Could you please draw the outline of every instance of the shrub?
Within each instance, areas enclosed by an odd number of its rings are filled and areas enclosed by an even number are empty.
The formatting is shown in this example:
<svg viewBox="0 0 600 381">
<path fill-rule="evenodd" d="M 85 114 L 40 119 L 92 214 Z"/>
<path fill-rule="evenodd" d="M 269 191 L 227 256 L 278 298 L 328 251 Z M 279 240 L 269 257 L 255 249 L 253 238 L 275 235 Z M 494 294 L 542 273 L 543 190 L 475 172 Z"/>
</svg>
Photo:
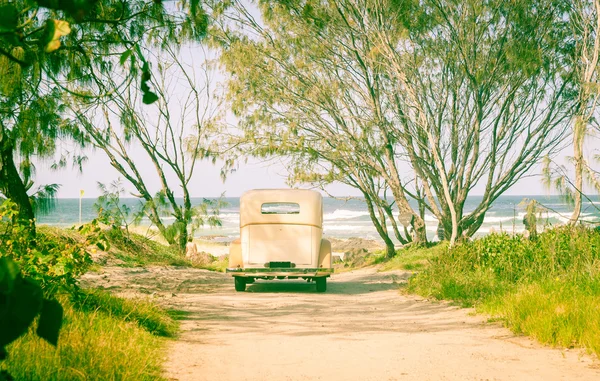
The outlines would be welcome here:
<svg viewBox="0 0 600 381">
<path fill-rule="evenodd" d="M 453 300 L 464 306 L 473 306 L 502 320 L 515 332 L 528 334 L 546 343 L 567 346 L 583 346 L 600 355 L 600 269 L 600 232 L 583 227 L 564 226 L 542 232 L 534 239 L 503 234 L 493 234 L 478 240 L 460 245 L 431 259 L 429 267 L 409 280 L 409 290 L 425 296 Z"/>
<path fill-rule="evenodd" d="M 51 295 L 60 290 L 70 290 L 76 287 L 78 277 L 87 271 L 92 262 L 86 247 L 94 245 L 102 249 L 108 247 L 102 231 L 95 220 L 90 223 L 80 227 L 79 232 L 84 236 L 84 242 L 79 242 L 72 238 L 65 236 L 60 239 L 52 235 L 41 232 L 34 234 L 32 229 L 20 223 L 12 222 L 17 213 L 16 204 L 6 199 L 0 206 L 0 221 L 2 221 L 0 236 L 0 257 L 9 258 L 18 264 L 24 276 L 32 279 L 38 282 L 46 295 Z"/>
</svg>

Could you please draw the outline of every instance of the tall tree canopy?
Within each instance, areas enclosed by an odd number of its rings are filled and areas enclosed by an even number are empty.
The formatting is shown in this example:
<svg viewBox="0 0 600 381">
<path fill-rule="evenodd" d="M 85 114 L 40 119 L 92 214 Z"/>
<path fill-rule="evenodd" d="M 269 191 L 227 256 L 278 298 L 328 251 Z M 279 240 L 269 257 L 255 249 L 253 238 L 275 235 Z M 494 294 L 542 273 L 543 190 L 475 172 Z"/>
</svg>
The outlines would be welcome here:
<svg viewBox="0 0 600 381">
<path fill-rule="evenodd" d="M 179 2 L 98 0 L 92 1 L 1 0 L 0 8 L 0 191 L 19 205 L 21 220 L 32 220 L 34 216 L 27 194 L 27 183 L 30 179 L 30 156 L 35 155 L 52 155 L 56 147 L 56 138 L 69 135 L 84 144 L 80 131 L 62 117 L 64 93 L 68 93 L 86 99 L 109 96 L 111 91 L 123 91 L 136 78 L 145 103 L 152 103 L 158 98 L 149 85 L 151 66 L 139 47 L 143 42 L 159 49 L 170 44 L 202 39 L 206 33 L 208 17 L 198 1 L 183 1 Z M 115 66 L 128 60 L 130 70 L 120 78 L 120 87 L 107 89 L 102 78 L 111 75 Z"/>
<path fill-rule="evenodd" d="M 168 48 L 160 54 L 154 53 L 153 60 L 158 70 L 145 80 L 156 90 L 157 100 L 151 105 L 146 105 L 138 90 L 131 87 L 119 92 L 121 73 L 129 71 L 129 64 L 115 70 L 112 76 L 105 79 L 105 86 L 115 90 L 110 98 L 82 103 L 74 96 L 71 108 L 83 132 L 93 146 L 104 153 L 112 167 L 122 175 L 135 190 L 142 206 L 141 211 L 158 229 L 163 238 L 170 244 L 178 245 L 184 251 L 189 236 L 201 225 L 220 225 L 217 215 L 220 202 L 206 199 L 199 205 L 193 206 L 190 191 L 199 190 L 193 181 L 201 160 L 216 160 L 219 155 L 216 148 L 218 136 L 222 130 L 222 112 L 214 81 L 214 72 L 209 66 L 210 54 L 200 46 L 195 46 L 185 51 L 196 59 L 187 61 L 179 57 L 180 50 L 176 47 Z M 160 186 L 155 194 L 150 187 L 152 177 Z M 180 193 L 182 200 L 178 199 L 176 193 Z M 144 50 L 149 56 L 153 52 Z"/>
<path fill-rule="evenodd" d="M 444 226 L 451 241 L 476 233 L 492 203 L 545 155 L 554 151 L 564 137 L 573 104 L 571 45 L 562 13 L 566 3 L 550 0 L 499 2 L 429 0 L 421 1 L 357 0 L 339 1 L 259 2 L 262 18 L 257 19 L 240 1 L 224 11 L 215 34 L 223 51 L 222 62 L 230 75 L 229 94 L 234 112 L 239 114 L 254 155 L 292 155 L 292 180 L 325 184 L 337 180 L 358 188 L 373 207 L 372 219 L 393 255 L 389 230 L 401 241 L 426 241 L 424 211 L 432 213 Z M 410 217 L 415 236 L 401 232 L 386 195 L 392 195 L 394 209 Z M 475 187 L 482 187 L 483 198 L 473 211 L 464 211 L 465 201 Z M 410 200 L 417 199 L 419 207 L 411 207 Z"/>
</svg>

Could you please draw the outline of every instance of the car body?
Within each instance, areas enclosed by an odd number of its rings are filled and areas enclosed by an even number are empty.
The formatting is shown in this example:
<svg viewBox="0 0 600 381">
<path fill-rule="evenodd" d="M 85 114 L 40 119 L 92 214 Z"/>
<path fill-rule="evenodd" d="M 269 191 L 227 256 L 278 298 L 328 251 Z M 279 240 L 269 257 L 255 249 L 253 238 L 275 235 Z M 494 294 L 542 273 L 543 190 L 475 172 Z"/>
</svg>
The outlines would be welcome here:
<svg viewBox="0 0 600 381">
<path fill-rule="evenodd" d="M 326 279 L 333 273 L 330 241 L 323 239 L 323 200 L 320 193 L 312 190 L 284 189 L 260 189 L 246 192 L 240 197 L 240 238 L 233 241 L 230 247 L 228 271 L 234 278 L 236 291 L 244 291 L 247 283 L 251 283 L 258 279 L 303 279 L 316 282 L 318 292 L 326 291 Z"/>
</svg>

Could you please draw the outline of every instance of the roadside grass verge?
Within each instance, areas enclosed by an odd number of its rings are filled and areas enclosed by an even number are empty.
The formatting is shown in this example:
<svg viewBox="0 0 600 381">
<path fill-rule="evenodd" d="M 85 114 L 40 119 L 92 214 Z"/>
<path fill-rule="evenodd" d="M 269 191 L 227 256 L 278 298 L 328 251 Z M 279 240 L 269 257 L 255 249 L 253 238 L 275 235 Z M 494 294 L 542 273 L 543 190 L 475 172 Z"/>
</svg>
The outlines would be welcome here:
<svg viewBox="0 0 600 381">
<path fill-rule="evenodd" d="M 118 319 L 128 322 L 133 322 L 146 331 L 158 336 L 173 337 L 178 333 L 178 324 L 169 314 L 169 313 L 155 304 L 142 299 L 126 299 L 114 296 L 105 291 L 97 290 L 85 290 L 78 294 L 71 297 L 72 304 L 79 310 L 90 312 L 101 312 Z"/>
<path fill-rule="evenodd" d="M 381 264 L 380 271 L 400 270 L 419 271 L 428 267 L 430 263 L 430 259 L 441 255 L 446 252 L 448 246 L 446 242 L 441 243 L 436 243 L 426 247 L 410 247 L 406 249 L 398 250 L 396 256 L 390 259 L 385 258 L 385 252 L 383 251 L 374 256 L 370 262 L 372 264 Z"/>
<path fill-rule="evenodd" d="M 110 247 L 106 254 L 110 258 L 118 260 L 118 266 L 127 267 L 166 266 L 172 266 L 191 267 L 213 271 L 224 272 L 228 262 L 227 258 L 221 259 L 217 258 L 213 261 L 205 264 L 193 263 L 187 259 L 176 247 L 167 245 L 163 243 L 134 232 L 126 233 L 121 230 L 108 228 L 104 232 Z M 41 225 L 37 229 L 44 234 L 52 237 L 53 240 L 69 243 L 82 243 L 84 240 L 77 230 L 69 229 L 65 229 L 56 227 Z M 101 269 L 96 265 L 89 270 L 96 271 Z"/>
<path fill-rule="evenodd" d="M 110 254 L 123 262 L 123 266 L 128 267 L 136 267 L 152 265 L 175 266 L 191 266 L 191 263 L 180 253 L 176 247 L 163 244 L 138 234 L 134 233 L 126 234 L 119 230 L 115 229 L 108 229 L 106 233 L 108 240 L 111 245 Z"/>
<path fill-rule="evenodd" d="M 465 307 L 473 306 L 480 312 L 487 313 L 499 320 L 516 333 L 529 335 L 548 345 L 571 347 L 582 347 L 600 356 L 600 233 L 581 227 L 561 227 L 544 232 L 534 241 L 519 235 L 493 234 L 440 253 L 429 259 L 430 265 L 409 280 L 408 291 L 428 297 L 451 300 Z"/>
<path fill-rule="evenodd" d="M 600 356 L 600 279 L 582 281 L 548 280 L 519 286 L 515 289 L 496 298 L 492 298 L 481 304 L 478 310 L 491 315 L 500 317 L 507 326 L 515 333 L 529 335 L 543 343 L 570 348 L 575 347 L 582 347 L 595 354 Z"/>
<path fill-rule="evenodd" d="M 201 268 L 217 272 L 225 272 L 229 262 L 228 255 L 222 258 L 216 258 L 213 262 L 203 266 L 199 267 L 200 268 Z M 193 267 L 198 267 L 198 266 L 193 265 L 195 266 Z"/>
<path fill-rule="evenodd" d="M 173 266 L 190 267 L 220 272 L 224 272 L 228 262 L 228 258 L 222 259 L 215 258 L 212 262 L 206 263 L 199 263 L 190 261 L 181 253 L 177 247 L 167 245 L 163 243 L 135 233 L 124 234 L 121 230 L 109 229 L 106 233 L 111 246 L 109 254 L 122 262 L 120 266 L 127 267 L 164 266 Z"/>
<path fill-rule="evenodd" d="M 32 329 L 25 335 L 7 347 L 9 356 L 0 367 L 7 370 L 16 380 L 41 381 L 103 380 L 163 380 L 161 367 L 164 357 L 164 350 L 166 339 L 156 335 L 171 336 L 175 334 L 176 325 L 167 313 L 148 303 L 125 300 L 101 292 L 88 292 L 88 297 L 83 301 L 71 301 L 67 296 L 62 296 L 60 301 L 64 308 L 65 314 L 57 348 L 53 347 L 37 337 Z"/>
</svg>

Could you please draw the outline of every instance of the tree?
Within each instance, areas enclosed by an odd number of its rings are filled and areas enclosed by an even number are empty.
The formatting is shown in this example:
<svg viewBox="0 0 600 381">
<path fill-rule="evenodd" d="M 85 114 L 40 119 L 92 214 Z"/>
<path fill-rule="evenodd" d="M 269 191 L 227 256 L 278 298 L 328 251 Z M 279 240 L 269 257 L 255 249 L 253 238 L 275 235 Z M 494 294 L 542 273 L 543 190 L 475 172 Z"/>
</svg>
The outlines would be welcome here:
<svg viewBox="0 0 600 381">
<path fill-rule="evenodd" d="M 565 39 L 564 3 L 547 1 L 480 4 L 476 2 L 458 3 L 432 0 L 426 10 L 428 15 L 433 16 L 435 27 L 424 33 L 415 33 L 403 44 L 390 32 L 395 27 L 383 13 L 390 8 L 380 7 L 374 12 L 379 15 L 375 29 L 382 51 L 390 66 L 396 90 L 395 105 L 396 117 L 402 126 L 398 137 L 415 170 L 424 181 L 427 206 L 451 234 L 450 244 L 465 233 L 469 237 L 476 232 L 493 201 L 547 154 L 555 153 L 565 135 L 569 116 L 574 104 L 572 92 L 572 70 L 569 41 Z M 469 214 L 463 211 L 468 194 L 477 184 L 484 185 L 482 202 Z"/>
<path fill-rule="evenodd" d="M 175 244 L 184 251 L 188 237 L 199 224 L 220 225 L 217 215 L 220 204 L 206 199 L 200 206 L 194 207 L 191 200 L 190 191 L 198 163 L 202 160 L 216 160 L 218 154 L 214 148 L 214 139 L 222 128 L 220 110 L 207 62 L 201 65 L 187 66 L 178 59 L 179 51 L 166 47 L 164 53 L 154 57 L 159 74 L 142 79 L 155 88 L 157 99 L 152 105 L 145 105 L 134 86 L 120 90 L 118 79 L 121 72 L 131 70 L 126 64 L 119 70 L 114 70 L 112 76 L 103 79 L 106 88 L 114 90 L 110 98 L 85 105 L 73 99 L 72 110 L 83 131 L 94 146 L 106 154 L 111 164 L 137 191 L 137 195 L 143 202 L 143 211 L 169 244 Z M 137 145 L 142 148 L 145 159 L 154 166 L 154 173 L 160 184 L 160 191 L 155 195 L 148 186 L 148 174 L 140 171 L 140 162 L 133 159 L 131 153 Z M 179 204 L 175 193 L 178 189 L 182 192 L 183 202 Z M 164 221 L 165 216 L 173 217 L 174 222 L 168 226 Z"/>
<path fill-rule="evenodd" d="M 569 177 L 569 170 L 564 166 L 556 165 L 550 158 L 546 159 L 543 171 L 547 187 L 554 186 L 573 206 L 573 211 L 570 218 L 569 224 L 577 224 L 580 220 L 584 195 L 584 179 L 587 178 L 587 182 L 600 193 L 600 177 L 592 165 L 590 160 L 584 156 L 585 143 L 591 141 L 590 128 L 595 122 L 595 116 L 598 110 L 598 104 L 600 99 L 599 76 L 598 70 L 600 55 L 600 1 L 575 0 L 570 5 L 568 14 L 572 33 L 571 39 L 575 42 L 573 61 L 575 72 L 574 80 L 577 93 L 577 104 L 574 110 L 571 127 L 573 156 L 568 159 L 573 166 L 573 181 Z"/>
<path fill-rule="evenodd" d="M 131 61 L 131 69 L 122 79 L 121 86 L 126 88 L 133 78 L 148 76 L 151 67 L 136 45 L 141 39 L 159 47 L 174 42 L 200 40 L 206 32 L 207 16 L 198 1 L 183 1 L 180 8 L 166 6 L 160 1 L 118 1 L 114 0 L 72 1 L 25 0 L 13 1 L 1 0 L 0 6 L 0 189 L 4 195 L 14 200 L 19 206 L 21 220 L 33 220 L 34 215 L 27 194 L 27 184 L 32 173 L 30 156 L 53 156 L 57 139 L 68 136 L 83 144 L 79 131 L 61 117 L 63 93 L 70 93 L 85 99 L 107 95 L 101 77 L 110 74 L 112 68 L 106 57 L 120 57 Z M 143 80 L 139 85 L 146 102 L 150 103 L 157 97 Z M 77 85 L 79 92 L 73 92 L 72 85 Z"/>
<path fill-rule="evenodd" d="M 426 242 L 424 211 L 432 213 L 443 225 L 452 243 L 463 236 L 472 236 L 479 228 L 493 202 L 525 174 L 546 154 L 555 152 L 565 134 L 569 113 L 573 106 L 571 67 L 564 65 L 568 57 L 564 46 L 564 23 L 561 18 L 561 4 L 545 0 L 489 3 L 428 0 L 423 2 L 374 0 L 355 0 L 341 3 L 313 1 L 293 2 L 260 2 L 262 21 L 257 21 L 243 4 L 237 2 L 222 14 L 216 41 L 223 49 L 222 63 L 230 75 L 229 94 L 234 112 L 241 116 L 246 132 L 242 139 L 256 146 L 255 155 L 293 155 L 292 179 L 302 181 L 342 181 L 381 201 L 389 192 L 399 213 L 411 213 L 416 242 Z M 483 187 L 483 198 L 473 211 L 464 211 L 466 199 L 476 186 Z M 401 243 L 412 238 L 405 233 L 393 228 Z M 382 215 L 397 226 L 393 212 Z M 379 188 L 368 185 L 369 181 L 385 184 Z M 408 203 L 415 198 L 419 205 L 415 209 Z"/>
<path fill-rule="evenodd" d="M 11 62 L 5 57 L 0 56 L 0 109 L 0 193 L 16 202 L 19 207 L 19 213 L 18 218 L 23 221 L 34 221 L 34 208 L 31 202 L 28 192 L 33 186 L 32 178 L 34 170 L 30 160 L 32 155 L 47 157 L 55 153 L 57 140 L 64 136 L 72 136 L 77 141 L 76 128 L 60 116 L 61 110 L 61 92 L 55 88 L 49 87 L 47 82 L 42 81 L 35 83 L 29 81 L 33 75 L 34 67 L 21 69 L 18 63 Z"/>
</svg>

